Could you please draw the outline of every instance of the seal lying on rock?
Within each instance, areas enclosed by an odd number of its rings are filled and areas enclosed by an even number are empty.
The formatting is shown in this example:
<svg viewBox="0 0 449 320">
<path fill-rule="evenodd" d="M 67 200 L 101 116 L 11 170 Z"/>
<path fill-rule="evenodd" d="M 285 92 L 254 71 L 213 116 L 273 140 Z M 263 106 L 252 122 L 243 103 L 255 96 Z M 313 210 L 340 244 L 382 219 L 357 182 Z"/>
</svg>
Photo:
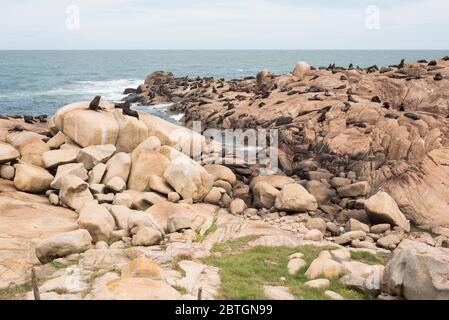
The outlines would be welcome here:
<svg viewBox="0 0 449 320">
<path fill-rule="evenodd" d="M 15 125 L 14 127 L 8 130 L 8 132 L 21 132 L 25 130 L 25 128 L 21 125 Z"/>
<path fill-rule="evenodd" d="M 131 109 L 130 107 L 130 103 L 128 100 L 123 103 L 124 104 L 115 104 L 115 108 L 119 108 L 123 110 L 122 111 L 123 115 L 126 115 L 134 117 L 138 119 L 139 119 L 139 116 L 137 111 Z"/>
</svg>

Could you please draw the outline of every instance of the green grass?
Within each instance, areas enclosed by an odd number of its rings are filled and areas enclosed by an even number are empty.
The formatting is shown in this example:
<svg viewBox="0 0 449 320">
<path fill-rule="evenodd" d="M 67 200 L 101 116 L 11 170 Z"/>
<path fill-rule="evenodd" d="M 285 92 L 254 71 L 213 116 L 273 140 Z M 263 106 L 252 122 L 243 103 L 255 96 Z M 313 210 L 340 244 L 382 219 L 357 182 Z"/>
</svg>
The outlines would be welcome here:
<svg viewBox="0 0 449 320">
<path fill-rule="evenodd" d="M 65 263 L 54 260 L 50 262 L 50 264 L 53 268 L 58 269 L 65 269 L 77 263 L 72 262 L 69 262 Z"/>
<path fill-rule="evenodd" d="M 351 259 L 359 261 L 363 263 L 370 264 L 380 264 L 385 265 L 385 261 L 383 257 L 377 255 L 369 252 L 363 251 L 351 251 Z"/>
<path fill-rule="evenodd" d="M 218 229 L 217 221 L 216 217 L 211 225 L 202 236 L 198 231 L 197 234 L 196 238 L 197 242 L 200 242 L 205 240 L 209 235 L 213 233 Z"/>
<path fill-rule="evenodd" d="M 248 236 L 228 241 L 227 242 L 215 243 L 211 250 L 212 253 L 222 252 L 220 253 L 232 252 L 235 250 L 243 249 L 250 242 L 259 238 L 259 236 L 253 235 L 249 236 Z"/>
<path fill-rule="evenodd" d="M 31 283 L 25 283 L 27 284 L 17 285 L 13 285 L 6 288 L 0 289 L 0 300 L 17 300 L 24 299 L 27 293 L 28 292 L 32 290 L 32 288 Z"/>
<path fill-rule="evenodd" d="M 214 247 L 215 252 L 223 252 L 221 256 L 210 256 L 203 259 L 204 263 L 218 267 L 221 279 L 221 285 L 220 292 L 217 298 L 227 300 L 266 300 L 267 298 L 262 290 L 265 285 L 279 286 L 287 286 L 297 300 L 325 300 L 324 291 L 329 290 L 337 292 L 346 299 L 357 300 L 374 298 L 365 293 L 345 286 L 337 278 L 331 279 L 331 286 L 325 289 L 314 289 L 306 287 L 304 283 L 310 280 L 304 274 L 310 264 L 324 248 L 319 248 L 308 246 L 296 248 L 259 246 L 238 252 L 229 252 L 230 248 L 236 249 L 247 243 L 248 239 L 246 238 L 242 239 L 237 239 L 223 244 L 219 244 Z M 290 275 L 287 270 L 288 258 L 290 254 L 302 252 L 307 265 L 295 275 Z"/>
</svg>

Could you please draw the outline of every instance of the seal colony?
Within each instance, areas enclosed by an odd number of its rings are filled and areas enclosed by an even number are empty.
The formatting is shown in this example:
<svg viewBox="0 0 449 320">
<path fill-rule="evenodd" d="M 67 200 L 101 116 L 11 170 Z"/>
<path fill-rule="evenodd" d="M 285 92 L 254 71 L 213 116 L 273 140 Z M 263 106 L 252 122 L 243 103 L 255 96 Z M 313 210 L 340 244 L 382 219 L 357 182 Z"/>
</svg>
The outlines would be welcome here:
<svg viewBox="0 0 449 320">
<path fill-rule="evenodd" d="M 169 72 L 155 71 L 135 90 L 127 89 L 128 97 L 120 104 L 104 101 L 99 95 L 92 100 L 63 106 L 51 117 L 0 117 L 0 232 L 6 240 L 1 243 L 0 287 L 29 282 L 30 269 L 34 264 L 38 278 L 45 279 L 39 288 L 42 298 L 50 299 L 196 299 L 200 291 L 205 299 L 217 298 L 222 286 L 218 269 L 201 260 L 214 254 L 213 244 L 249 237 L 246 246 L 305 247 L 323 248 L 309 262 L 300 251 L 286 258 L 285 276 L 302 272 L 309 281 L 303 285 L 318 288 L 325 298 L 342 299 L 344 294 L 325 290 L 335 278 L 345 288 L 355 288 L 373 297 L 384 299 L 449 299 L 449 294 L 438 272 L 449 269 L 449 201 L 448 172 L 449 58 L 430 61 L 405 62 L 387 67 L 372 66 L 364 69 L 351 65 L 347 69 L 336 65 L 314 68 L 303 62 L 297 63 L 290 74 L 275 75 L 266 70 L 245 79 L 177 78 Z M 253 165 L 223 152 L 222 145 L 188 129 L 194 121 L 201 121 L 204 128 L 238 129 L 259 128 L 279 130 L 278 170 L 267 175 L 261 175 L 262 164 Z M 173 103 L 172 109 L 183 112 L 186 127 L 181 127 L 149 114 L 131 109 L 134 102 L 145 104 Z M 292 298 L 288 288 L 281 283 L 279 287 L 264 286 L 265 297 Z M 194 143 L 208 151 L 208 158 L 199 158 L 190 147 Z M 386 259 L 355 260 L 359 255 Z M 74 270 L 80 286 L 71 286 Z M 70 267 L 71 273 L 65 273 L 54 266 Z M 186 273 L 175 270 L 174 263 Z"/>
</svg>

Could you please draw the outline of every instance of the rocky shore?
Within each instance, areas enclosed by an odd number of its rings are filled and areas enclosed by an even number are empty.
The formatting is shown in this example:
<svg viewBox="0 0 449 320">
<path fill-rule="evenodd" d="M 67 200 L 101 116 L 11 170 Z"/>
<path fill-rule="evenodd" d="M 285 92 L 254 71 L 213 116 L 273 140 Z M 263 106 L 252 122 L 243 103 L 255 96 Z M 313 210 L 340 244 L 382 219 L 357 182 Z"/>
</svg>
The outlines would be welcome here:
<svg viewBox="0 0 449 320">
<path fill-rule="evenodd" d="M 31 267 L 36 271 L 41 299 L 210 299 L 235 297 L 227 290 L 229 273 L 222 261 L 239 257 L 251 265 L 251 255 L 272 247 L 287 255 L 279 258 L 279 283 L 265 282 L 258 297 L 277 299 L 321 298 L 326 299 L 375 298 L 386 299 L 449 299 L 449 202 L 448 171 L 449 57 L 434 61 L 403 62 L 386 68 L 330 67 L 314 68 L 303 62 L 297 64 L 290 75 L 275 75 L 266 70 L 246 79 L 177 78 L 168 72 L 153 72 L 137 90 L 128 89 L 124 105 L 106 101 L 80 102 L 62 107 L 53 117 L 25 118 L 3 116 L 0 120 L 0 297 L 34 299 L 29 285 Z M 224 153 L 220 144 L 190 129 L 195 121 L 201 122 L 202 129 L 279 129 L 278 170 L 266 176 L 260 169 L 270 163 L 254 165 Z M 184 113 L 185 128 L 143 112 L 133 112 L 128 103 L 145 104 L 173 103 L 172 109 Z M 207 152 L 207 157 L 198 157 L 193 145 Z"/>
</svg>

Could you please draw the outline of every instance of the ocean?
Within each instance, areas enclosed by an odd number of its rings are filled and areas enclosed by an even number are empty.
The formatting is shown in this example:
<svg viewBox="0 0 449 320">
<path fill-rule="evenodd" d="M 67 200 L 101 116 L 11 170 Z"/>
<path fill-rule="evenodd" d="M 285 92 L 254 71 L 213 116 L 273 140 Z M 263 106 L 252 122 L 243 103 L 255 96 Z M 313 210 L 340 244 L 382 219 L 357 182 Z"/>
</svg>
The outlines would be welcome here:
<svg viewBox="0 0 449 320">
<path fill-rule="evenodd" d="M 286 51 L 254 50 L 145 51 L 133 51 L 0 51 L 0 114 L 26 114 L 33 115 L 46 114 L 51 115 L 59 108 L 69 103 L 84 100 L 91 100 L 96 94 L 115 101 L 123 98 L 123 89 L 130 87 L 138 87 L 149 73 L 159 70 L 171 71 L 177 76 L 212 76 L 218 78 L 240 78 L 257 74 L 262 68 L 278 74 L 290 72 L 297 61 L 305 61 L 314 66 L 326 66 L 333 62 L 344 67 L 351 63 L 364 67 L 373 65 L 384 66 L 399 63 L 402 58 L 409 60 L 440 58 L 449 54 L 449 50 L 433 51 L 370 51 L 348 50 L 308 50 Z M 154 111 L 158 108 L 149 108 L 149 112 Z"/>
</svg>

